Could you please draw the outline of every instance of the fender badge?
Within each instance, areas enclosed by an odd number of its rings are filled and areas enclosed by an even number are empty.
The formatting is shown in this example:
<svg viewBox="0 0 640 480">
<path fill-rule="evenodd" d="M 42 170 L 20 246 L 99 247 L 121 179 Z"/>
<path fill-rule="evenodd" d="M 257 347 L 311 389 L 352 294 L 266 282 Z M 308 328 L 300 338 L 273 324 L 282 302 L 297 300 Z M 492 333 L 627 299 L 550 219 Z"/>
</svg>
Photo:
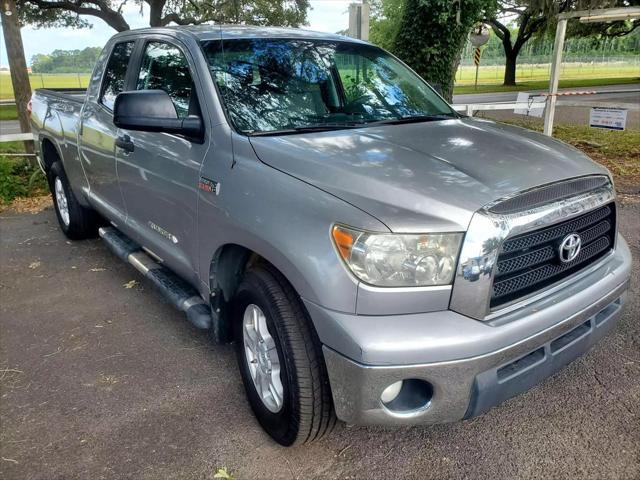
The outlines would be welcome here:
<svg viewBox="0 0 640 480">
<path fill-rule="evenodd" d="M 201 176 L 199 180 L 198 187 L 201 190 L 210 193 L 214 193 L 218 195 L 220 191 L 220 183 L 205 177 Z"/>
<path fill-rule="evenodd" d="M 148 225 L 150 228 L 164 237 L 168 239 L 175 244 L 179 243 L 178 242 L 178 238 L 163 228 L 154 223 L 150 221 L 148 221 Z"/>
</svg>

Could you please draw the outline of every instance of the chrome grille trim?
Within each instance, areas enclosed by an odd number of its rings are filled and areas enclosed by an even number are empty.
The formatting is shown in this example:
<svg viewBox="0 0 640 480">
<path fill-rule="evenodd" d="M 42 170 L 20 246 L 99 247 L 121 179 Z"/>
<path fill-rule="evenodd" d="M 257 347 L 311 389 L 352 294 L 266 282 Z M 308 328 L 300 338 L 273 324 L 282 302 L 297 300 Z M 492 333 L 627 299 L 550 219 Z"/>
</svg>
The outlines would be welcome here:
<svg viewBox="0 0 640 480">
<path fill-rule="evenodd" d="M 610 183 L 609 177 L 602 175 L 590 175 L 550 184 L 521 192 L 513 196 L 501 199 L 491 204 L 488 209 L 491 213 L 498 214 L 509 214 L 546 205 L 567 198 L 573 197 L 605 186 Z"/>
<path fill-rule="evenodd" d="M 608 182 L 605 186 L 568 198 L 564 198 L 542 206 L 507 214 L 498 214 L 491 211 L 495 203 L 481 209 L 473 215 L 462 246 L 451 296 L 450 309 L 478 320 L 487 320 L 490 315 L 493 319 L 500 310 L 491 310 L 490 306 L 494 279 L 498 268 L 497 257 L 506 239 L 514 236 L 551 226 L 591 212 L 615 200 L 615 194 L 612 183 Z M 526 298 L 515 304 L 522 305 L 528 303 Z M 473 265 L 477 265 L 478 269 L 469 268 Z"/>
</svg>

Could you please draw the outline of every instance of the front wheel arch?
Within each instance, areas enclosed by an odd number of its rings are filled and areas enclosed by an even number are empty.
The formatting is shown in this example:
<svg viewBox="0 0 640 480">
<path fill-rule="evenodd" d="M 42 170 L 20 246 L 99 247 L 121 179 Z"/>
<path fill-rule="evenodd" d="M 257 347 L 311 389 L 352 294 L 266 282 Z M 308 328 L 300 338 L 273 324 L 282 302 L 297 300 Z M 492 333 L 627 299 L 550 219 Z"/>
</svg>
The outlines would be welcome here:
<svg viewBox="0 0 640 480">
<path fill-rule="evenodd" d="M 238 287 L 242 280 L 246 271 L 254 265 L 264 264 L 273 269 L 287 281 L 296 294 L 300 296 L 297 289 L 278 266 L 267 258 L 253 250 L 239 244 L 229 243 L 218 248 L 211 260 L 209 270 L 209 281 L 210 301 L 212 312 L 214 312 L 212 334 L 216 343 L 229 343 L 233 341 L 232 334 L 231 312 L 230 307 Z"/>
</svg>

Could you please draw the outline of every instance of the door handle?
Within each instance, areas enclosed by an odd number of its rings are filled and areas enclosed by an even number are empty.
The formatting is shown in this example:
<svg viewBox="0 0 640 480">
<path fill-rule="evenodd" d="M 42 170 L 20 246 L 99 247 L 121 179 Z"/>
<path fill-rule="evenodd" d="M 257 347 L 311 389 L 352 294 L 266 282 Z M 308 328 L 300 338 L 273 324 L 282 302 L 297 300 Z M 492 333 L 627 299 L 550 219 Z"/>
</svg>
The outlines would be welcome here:
<svg viewBox="0 0 640 480">
<path fill-rule="evenodd" d="M 130 136 L 125 134 L 125 135 L 118 137 L 117 137 L 115 142 L 116 146 L 122 149 L 127 152 L 133 152 L 135 147 L 134 148 L 134 144 L 131 140 Z"/>
</svg>

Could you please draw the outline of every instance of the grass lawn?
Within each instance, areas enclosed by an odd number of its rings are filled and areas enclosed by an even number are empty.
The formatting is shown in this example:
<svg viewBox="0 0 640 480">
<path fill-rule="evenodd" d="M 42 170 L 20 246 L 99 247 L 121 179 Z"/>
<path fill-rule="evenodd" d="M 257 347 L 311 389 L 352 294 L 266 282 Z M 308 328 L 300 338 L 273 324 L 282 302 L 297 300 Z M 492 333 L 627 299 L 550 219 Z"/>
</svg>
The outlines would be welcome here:
<svg viewBox="0 0 640 480">
<path fill-rule="evenodd" d="M 561 67 L 560 78 L 566 80 L 578 80 L 616 78 L 640 78 L 640 65 L 629 62 L 618 62 L 614 63 L 563 63 Z M 548 81 L 550 74 L 550 64 L 524 64 L 517 67 L 516 76 L 518 82 L 543 81 Z M 478 84 L 501 85 L 504 77 L 504 65 L 499 65 L 480 66 Z M 475 81 L 475 66 L 465 66 L 460 67 L 456 75 L 456 85 L 473 85 Z"/>
<path fill-rule="evenodd" d="M 16 106 L 14 105 L 0 105 L 0 120 L 15 120 L 17 119 L 17 115 Z"/>
<path fill-rule="evenodd" d="M 546 90 L 549 86 L 548 80 L 542 80 L 540 81 L 518 82 L 517 86 L 507 86 L 491 84 L 478 85 L 477 89 L 472 85 L 460 85 L 456 84 L 454 88 L 454 94 L 492 93 L 497 92 L 525 91 L 538 90 Z M 640 83 L 640 77 L 619 77 L 617 78 L 572 79 L 560 80 L 559 84 L 559 88 L 581 88 L 594 87 L 602 85 L 616 85 Z"/>
<path fill-rule="evenodd" d="M 90 74 L 30 74 L 30 81 L 32 89 L 43 88 L 86 88 L 89 82 Z M 10 99 L 14 98 L 13 90 L 10 75 L 4 72 L 0 74 L 0 99 Z"/>
<path fill-rule="evenodd" d="M 581 150 L 592 159 L 608 168 L 614 176 L 619 191 L 629 193 L 638 193 L 640 189 L 640 130 L 615 131 L 588 127 L 583 125 L 555 125 L 554 130 L 554 137 L 568 143 Z M 529 118 L 525 120 L 512 121 L 504 122 L 542 132 L 543 124 L 540 119 Z"/>
</svg>

